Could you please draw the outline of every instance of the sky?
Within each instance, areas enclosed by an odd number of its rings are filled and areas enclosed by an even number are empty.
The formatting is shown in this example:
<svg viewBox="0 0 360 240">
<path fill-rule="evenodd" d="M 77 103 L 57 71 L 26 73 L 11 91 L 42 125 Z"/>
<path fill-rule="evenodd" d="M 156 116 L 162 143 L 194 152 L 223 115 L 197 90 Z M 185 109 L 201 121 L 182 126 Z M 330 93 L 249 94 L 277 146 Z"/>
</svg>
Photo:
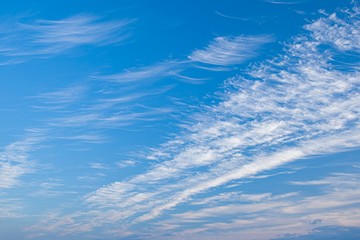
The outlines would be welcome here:
<svg viewBox="0 0 360 240">
<path fill-rule="evenodd" d="M 8 240 L 28 239 L 41 240 L 138 240 L 142 239 L 207 240 L 360 240 L 360 3 L 355 0 L 171 0 L 122 0 L 78 0 L 74 1 L 2 0 L 0 7 L 0 238 Z"/>
</svg>

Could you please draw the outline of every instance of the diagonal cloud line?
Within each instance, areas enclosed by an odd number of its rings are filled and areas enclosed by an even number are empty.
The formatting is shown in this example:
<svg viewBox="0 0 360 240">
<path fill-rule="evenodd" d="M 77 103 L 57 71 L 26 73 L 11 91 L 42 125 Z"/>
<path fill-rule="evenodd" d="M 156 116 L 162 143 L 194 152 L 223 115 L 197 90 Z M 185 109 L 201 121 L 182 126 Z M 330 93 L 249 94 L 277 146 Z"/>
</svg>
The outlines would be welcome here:
<svg viewBox="0 0 360 240">
<path fill-rule="evenodd" d="M 342 64 L 340 69 L 333 63 L 337 57 L 350 52 L 356 56 L 360 55 L 358 44 L 360 40 L 359 21 L 360 9 L 354 8 L 351 10 L 343 11 L 322 18 L 304 27 L 310 32 L 295 38 L 282 55 L 253 68 L 248 74 L 230 79 L 222 97 L 217 105 L 203 106 L 184 126 L 184 131 L 172 140 L 155 149 L 147 158 L 156 162 L 148 171 L 121 182 L 115 182 L 101 188 L 83 197 L 90 210 L 67 216 L 68 222 L 62 223 L 55 220 L 48 226 L 33 226 L 33 231 L 62 231 L 65 225 L 69 234 L 84 231 L 90 231 L 96 227 L 121 222 L 127 227 L 145 221 L 154 220 L 166 211 L 173 209 L 180 204 L 190 201 L 192 196 L 226 184 L 230 181 L 245 178 L 296 160 L 322 154 L 327 154 L 360 147 L 360 96 L 359 92 L 360 80 L 360 71 L 356 64 Z M 199 168 L 203 173 L 199 175 Z"/>
<path fill-rule="evenodd" d="M 354 132 L 338 136 L 334 139 L 329 140 L 328 138 L 321 139 L 317 139 L 313 141 L 306 142 L 302 148 L 294 148 L 285 150 L 266 157 L 262 157 L 242 166 L 238 169 L 226 173 L 226 175 L 220 176 L 209 181 L 200 184 L 194 187 L 181 192 L 177 195 L 167 204 L 155 208 L 148 214 L 146 214 L 134 220 L 135 223 L 150 220 L 162 214 L 163 211 L 171 209 L 183 202 L 188 201 L 191 196 L 225 184 L 233 180 L 235 180 L 248 177 L 264 171 L 273 169 L 287 163 L 314 155 L 331 153 L 340 151 L 340 149 L 355 147 L 360 146 L 360 130 L 355 135 Z M 322 140 L 326 142 L 325 146 L 317 144 Z M 344 137 L 344 140 L 338 140 L 338 137 Z"/>
<path fill-rule="evenodd" d="M 153 219 L 168 210 L 187 200 L 194 195 L 214 187 L 223 185 L 232 180 L 247 177 L 297 159 L 309 157 L 313 155 L 329 153 L 359 146 L 359 133 L 360 97 L 358 93 L 359 73 L 356 67 L 349 65 L 346 70 L 336 70 L 329 64 L 328 59 L 343 52 L 332 51 L 322 52 L 317 46 L 324 44 L 340 49 L 339 44 L 346 43 L 348 48 L 355 52 L 360 35 L 341 34 L 337 39 L 333 35 L 339 24 L 345 25 L 344 29 L 356 29 L 358 25 L 346 15 L 343 20 L 334 17 L 322 18 L 305 27 L 312 32 L 309 36 L 299 36 L 282 57 L 272 60 L 249 73 L 248 79 L 236 78 L 230 81 L 235 90 L 224 96 L 225 100 L 215 107 L 210 106 L 201 114 L 195 117 L 194 124 L 188 126 L 188 133 L 172 143 L 166 144 L 155 152 L 154 158 L 161 162 L 145 173 L 127 181 L 103 187 L 88 196 L 87 201 L 95 206 L 110 206 L 114 203 L 120 203 L 128 209 L 133 205 L 135 215 L 139 204 L 149 204 L 150 213 L 144 214 L 133 221 L 138 222 Z M 195 174 L 198 167 L 208 167 L 208 173 L 200 177 L 193 175 L 187 178 L 184 172 Z M 135 196 L 143 193 L 144 198 L 135 203 L 125 200 L 130 196 Z M 325 40 L 316 37 L 319 31 L 324 31 L 334 37 Z M 150 201 L 150 197 L 163 197 L 167 199 L 158 202 Z M 179 182 L 178 186 L 171 187 L 169 179 L 175 179 Z M 352 14 L 358 16 L 359 12 L 355 7 Z M 150 190 L 157 186 L 164 186 L 155 191 Z M 191 186 L 180 184 L 184 182 L 191 182 Z M 165 149 L 175 149 L 173 152 Z M 329 42 L 333 38 L 336 42 Z M 265 155 L 272 157 L 261 157 Z"/>
</svg>

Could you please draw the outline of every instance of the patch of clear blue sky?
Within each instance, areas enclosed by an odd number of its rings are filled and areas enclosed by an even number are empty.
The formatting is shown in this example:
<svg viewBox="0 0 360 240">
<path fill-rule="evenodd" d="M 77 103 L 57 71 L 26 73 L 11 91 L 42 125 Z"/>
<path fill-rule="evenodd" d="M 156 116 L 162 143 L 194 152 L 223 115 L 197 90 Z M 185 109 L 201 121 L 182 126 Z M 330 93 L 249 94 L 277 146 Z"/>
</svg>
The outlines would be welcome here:
<svg viewBox="0 0 360 240">
<path fill-rule="evenodd" d="M 83 44 L 54 54 L 13 57 L 0 53 L 0 89 L 0 148 L 27 137 L 29 129 L 47 129 L 43 133 L 48 140 L 39 142 L 39 148 L 29 153 L 31 161 L 37 162 L 32 172 L 21 177 L 21 183 L 13 188 L 1 190 L 4 199 L 15 199 L 25 217 L 0 219 L 0 235 L 10 240 L 24 237 L 19 230 L 38 221 L 39 215 L 56 211 L 68 214 L 86 209 L 82 199 L 88 194 L 104 185 L 128 179 L 151 168 L 155 164 L 142 158 L 148 147 L 156 147 L 180 131 L 178 124 L 183 123 L 188 115 L 199 110 L 202 104 L 211 105 L 220 100 L 215 95 L 221 88 L 227 78 L 237 75 L 243 76 L 252 66 L 283 53 L 283 43 L 304 32 L 303 25 L 320 17 L 319 10 L 331 13 L 340 8 L 349 7 L 349 1 L 328 0 L 287 1 L 230 1 L 179 1 L 91 1 L 87 0 L 67 1 L 11 1 L 5 0 L 0 2 L 0 20 L 2 28 L 10 31 L 2 34 L 2 42 L 20 24 L 34 24 L 38 19 L 57 20 L 81 14 L 87 14 L 101 17 L 101 21 L 127 20 L 132 22 L 123 30 L 129 36 L 118 44 Z M 172 75 L 154 79 L 140 79 L 135 85 L 118 85 L 95 79 L 94 76 L 103 76 L 141 69 L 161 63 L 188 61 L 188 56 L 196 50 L 205 48 L 218 36 L 261 36 L 271 36 L 271 40 L 257 49 L 257 54 L 239 63 L 227 67 L 228 71 L 211 71 L 190 67 L 181 72 L 181 76 L 199 79 L 201 83 Z M 228 192 L 242 192 L 250 194 L 265 192 L 270 189 L 273 194 L 303 191 L 305 196 L 327 191 L 314 186 L 289 185 L 288 181 L 304 181 L 328 176 L 335 172 L 358 174 L 352 167 L 358 161 L 359 151 L 353 151 L 309 160 L 304 160 L 263 173 L 276 176 L 257 180 L 245 179 L 244 185 L 234 181 L 223 188 L 217 188 L 193 197 L 198 201 L 210 196 Z M 125 96 L 129 94 L 161 92 L 121 107 L 114 112 L 108 111 L 106 117 L 111 117 L 119 113 L 133 114 L 159 110 L 164 112 L 141 116 L 123 125 L 107 126 L 93 123 L 70 127 L 56 126 L 66 114 L 73 115 L 89 107 L 94 100 L 102 99 L 101 91 L 115 91 L 117 96 Z M 90 89 L 80 100 L 58 109 L 40 109 L 46 101 L 40 95 L 74 86 L 84 86 Z M 182 205 L 173 211 L 180 214 L 197 207 Z M 135 167 L 116 167 L 125 160 L 136 161 Z M 100 139 L 80 140 L 76 136 L 95 135 Z M 149 227 L 146 222 L 134 227 L 141 234 L 142 229 Z M 51 182 L 56 187 L 48 189 L 40 184 Z M 25 43 L 18 39 L 11 46 L 16 48 Z M 102 229 L 95 229 L 94 234 L 102 234 Z M 196 224 L 183 226 L 190 230 Z M 14 59 L 20 63 L 6 64 Z M 57 239 L 72 239 L 71 235 Z M 58 137 L 46 136 L 47 132 Z M 160 220 L 167 218 L 163 215 Z"/>
</svg>

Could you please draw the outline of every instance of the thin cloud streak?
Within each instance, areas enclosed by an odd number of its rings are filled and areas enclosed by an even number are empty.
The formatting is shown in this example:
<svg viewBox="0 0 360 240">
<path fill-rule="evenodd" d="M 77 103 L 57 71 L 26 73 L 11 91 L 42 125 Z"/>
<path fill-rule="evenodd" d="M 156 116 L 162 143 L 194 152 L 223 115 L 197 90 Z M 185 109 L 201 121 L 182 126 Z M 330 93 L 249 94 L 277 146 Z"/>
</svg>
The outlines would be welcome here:
<svg viewBox="0 0 360 240">
<path fill-rule="evenodd" d="M 256 56 L 256 51 L 258 51 L 263 44 L 273 41 L 272 36 L 243 36 L 229 37 L 224 36 L 215 38 L 204 50 L 197 50 L 192 53 L 188 58 L 195 62 L 206 64 L 224 66 L 229 66 L 242 63 L 247 60 L 255 56 Z"/>
<path fill-rule="evenodd" d="M 148 66 L 131 69 L 128 69 L 120 73 L 108 75 L 98 76 L 93 76 L 94 79 L 106 80 L 118 83 L 137 83 L 140 81 L 142 82 L 157 81 L 165 77 L 173 76 L 178 73 L 182 71 L 182 66 L 185 62 L 168 61 L 163 62 Z"/>
<path fill-rule="evenodd" d="M 130 36 L 128 29 L 130 24 L 135 20 L 106 20 L 100 17 L 89 15 L 76 15 L 70 17 L 58 20 L 40 20 L 30 23 L 25 23 L 17 22 L 9 26 L 3 26 L 4 29 L 9 28 L 13 29 L 4 32 L 1 36 L 0 47 L 0 55 L 5 59 L 1 64 L 14 64 L 26 61 L 28 58 L 37 57 L 50 57 L 55 55 L 64 53 L 74 48 L 86 45 L 101 46 L 121 43 Z"/>
<path fill-rule="evenodd" d="M 265 0 L 265 2 L 271 3 L 273 4 L 288 5 L 298 4 L 302 2 L 304 2 L 304 0 L 300 1 L 302 0 L 298 1 L 300 0 Z"/>
<path fill-rule="evenodd" d="M 215 11 L 215 15 L 216 14 L 222 17 L 230 19 L 238 20 L 242 21 L 246 21 L 250 20 L 248 18 L 244 18 L 232 16 L 224 14 L 218 11 Z"/>
</svg>

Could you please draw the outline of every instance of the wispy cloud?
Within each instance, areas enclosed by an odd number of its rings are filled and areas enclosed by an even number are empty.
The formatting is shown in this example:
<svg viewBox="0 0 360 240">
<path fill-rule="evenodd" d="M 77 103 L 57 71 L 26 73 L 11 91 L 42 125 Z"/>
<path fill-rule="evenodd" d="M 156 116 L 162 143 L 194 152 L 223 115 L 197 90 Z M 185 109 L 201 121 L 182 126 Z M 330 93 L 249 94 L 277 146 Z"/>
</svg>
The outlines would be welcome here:
<svg viewBox="0 0 360 240">
<path fill-rule="evenodd" d="M 99 79 L 113 81 L 119 83 L 135 83 L 140 81 L 144 83 L 144 82 L 149 81 L 157 81 L 162 78 L 166 77 L 173 76 L 178 73 L 182 70 L 181 65 L 185 63 L 173 61 L 166 61 L 149 66 L 141 67 L 138 68 L 128 69 L 120 73 L 108 75 L 100 76 L 94 76 L 95 79 Z"/>
<path fill-rule="evenodd" d="M 287 47 L 283 54 L 256 67 L 246 75 L 231 78 L 217 105 L 202 106 L 198 113 L 192 114 L 179 135 L 148 154 L 148 159 L 156 162 L 147 171 L 127 179 L 104 186 L 84 197 L 90 211 L 78 213 L 74 216 L 65 216 L 70 220 L 63 225 L 55 220 L 53 224 L 54 228 L 42 226 L 33 229 L 62 231 L 66 227 L 70 233 L 92 230 L 96 227 L 117 222 L 122 222 L 123 229 L 114 229 L 111 233 L 120 234 L 138 223 L 151 220 L 155 221 L 163 214 L 174 209 L 180 204 L 186 204 L 198 195 L 230 183 L 235 180 L 244 179 L 293 161 L 318 155 L 343 151 L 360 146 L 360 104 L 359 85 L 360 73 L 358 67 L 351 64 L 342 64 L 342 68 L 335 67 L 332 61 L 348 51 L 360 53 L 356 42 L 352 41 L 359 25 L 359 9 L 343 13 L 342 18 L 324 17 L 306 26 L 309 32 L 296 38 Z M 224 212 L 235 213 L 253 214 L 270 209 L 276 209 L 288 214 L 300 211 L 308 213 L 312 220 L 319 218 L 318 212 L 311 214 L 321 201 L 333 198 L 339 202 L 329 203 L 328 208 L 340 206 L 346 198 L 349 204 L 358 204 L 359 191 L 346 190 L 315 198 L 308 198 L 296 203 L 304 209 L 296 209 L 287 201 L 273 201 L 272 197 L 242 195 L 250 201 L 267 199 L 269 202 L 235 206 L 218 206 L 215 212 L 222 215 Z M 237 43 L 237 38 L 221 38 L 211 43 L 207 49 L 195 51 L 191 56 L 191 60 L 214 65 L 230 65 L 243 61 L 245 56 L 238 56 L 231 46 L 238 50 L 243 48 L 244 37 L 240 37 Z M 297 224 L 292 225 L 279 218 L 277 226 L 273 220 L 258 218 L 257 222 L 264 222 L 263 229 L 264 235 L 286 229 L 296 229 Z M 337 38 L 318 38 L 319 33 L 330 34 L 341 26 L 350 30 Z M 211 229 L 212 225 L 186 233 L 189 235 Z M 336 221 L 332 212 L 322 217 Z M 256 231 L 244 231 L 249 237 Z M 241 220 L 231 223 L 235 226 L 239 226 Z M 218 225 L 227 229 L 233 228 L 225 225 Z M 80 225 L 75 219 L 81 219 Z M 328 46 L 325 52 L 323 45 Z M 341 219 L 347 220 L 344 214 Z M 304 216 L 304 221 L 310 220 Z M 305 229 L 297 228 L 300 232 Z M 219 49 L 225 49 L 224 53 Z"/>
<path fill-rule="evenodd" d="M 271 239 L 274 240 L 307 240 L 326 239 L 330 239 L 334 237 L 335 236 L 341 236 L 342 239 L 356 239 L 360 238 L 360 228 L 356 226 L 326 226 L 324 227 L 320 227 L 313 229 L 310 233 L 304 234 L 297 234 L 281 236 L 282 237 Z"/>
<path fill-rule="evenodd" d="M 64 104 L 73 102 L 78 100 L 85 94 L 87 90 L 85 86 L 73 86 L 75 87 L 70 87 L 51 92 L 48 92 L 40 94 L 31 98 L 39 99 L 44 104 Z"/>
<path fill-rule="evenodd" d="M 215 15 L 216 14 L 220 16 L 225 18 L 237 20 L 243 21 L 247 21 L 250 19 L 246 18 L 238 17 L 227 15 L 218 11 L 215 11 Z"/>
<path fill-rule="evenodd" d="M 37 185 L 37 186 L 36 190 L 30 193 L 29 195 L 33 197 L 46 199 L 49 198 L 59 197 L 60 196 L 72 194 L 76 194 L 78 192 L 74 190 L 65 189 L 65 186 L 60 179 L 58 179 L 50 178 L 45 181 L 41 182 L 38 182 L 32 183 Z"/>
<path fill-rule="evenodd" d="M 154 87 L 151 85 L 159 79 L 152 78 L 161 78 L 161 75 L 168 76 L 173 73 L 162 73 L 167 67 L 163 66 L 160 75 L 158 70 L 150 69 L 130 74 L 124 73 L 124 79 L 121 74 L 92 77 L 93 80 L 73 86 L 66 87 L 59 90 L 43 93 L 29 98 L 35 101 L 32 107 L 38 111 L 45 111 L 53 113 L 50 118 L 44 119 L 48 127 L 59 133 L 57 128 L 61 127 L 69 129 L 73 127 L 78 127 L 87 128 L 86 134 L 75 129 L 72 135 L 59 134 L 53 137 L 60 139 L 75 140 L 86 142 L 100 143 L 104 141 L 104 137 L 99 133 L 88 133 L 91 128 L 92 132 L 109 128 L 133 125 L 139 122 L 153 122 L 160 116 L 174 111 L 169 107 L 157 106 L 151 106 L 147 101 L 169 91 L 173 86 L 168 84 L 163 86 Z M 107 91 L 109 85 L 111 90 Z"/>
<path fill-rule="evenodd" d="M 357 174 L 336 174 L 333 176 L 326 177 L 317 181 L 327 182 L 327 190 L 317 195 L 303 195 L 299 193 L 273 194 L 269 193 L 257 194 L 248 194 L 249 198 L 244 200 L 241 193 L 229 193 L 218 196 L 212 197 L 213 199 L 218 198 L 215 202 L 215 206 L 210 206 L 206 203 L 203 208 L 172 215 L 170 219 L 160 221 L 156 225 L 160 230 L 162 225 L 169 225 L 174 227 L 170 230 L 176 235 L 175 239 L 182 239 L 182 237 L 190 235 L 195 238 L 208 239 L 212 239 L 208 233 L 217 238 L 228 238 L 241 235 L 245 239 L 268 239 L 289 234 L 304 234 L 310 232 L 314 227 L 327 226 L 358 226 L 359 221 L 358 217 L 351 217 L 350 211 L 353 211 L 354 216 L 358 216 L 359 194 L 359 179 Z M 197 227 L 188 229 L 188 226 L 194 222 L 197 223 Z M 218 219 L 216 224 L 208 219 Z M 336 181 L 338 176 L 341 176 L 341 182 Z M 232 219 L 223 221 L 219 219 Z"/>
<path fill-rule="evenodd" d="M 38 20 L 28 23 L 16 22 L 8 26 L 2 26 L 3 29 L 9 29 L 1 34 L 0 47 L 0 56 L 9 58 L 3 62 L 8 64 L 21 62 L 25 60 L 29 57 L 48 57 L 56 54 L 63 53 L 73 48 L 84 45 L 92 45 L 99 46 L 120 43 L 124 40 L 129 37 L 128 27 L 132 20 L 107 20 L 101 17 L 82 14 L 84 15 L 77 15 L 58 20 Z"/>
<path fill-rule="evenodd" d="M 72 134 L 74 135 L 66 136 L 61 136 L 57 137 L 57 139 L 61 139 L 75 141 L 90 143 L 104 143 L 105 141 L 105 137 L 101 135 L 97 134 L 78 134 L 80 135 Z"/>
<path fill-rule="evenodd" d="M 230 37 L 224 36 L 215 38 L 204 50 L 197 50 L 192 53 L 189 57 L 189 59 L 195 62 L 214 65 L 226 66 L 243 63 L 245 61 L 255 56 L 262 45 L 272 41 L 272 36 L 242 36 Z"/>
<path fill-rule="evenodd" d="M 105 170 L 109 168 L 107 165 L 99 162 L 93 162 L 89 164 L 91 165 L 90 166 L 92 169 Z"/>
<path fill-rule="evenodd" d="M 12 198 L 6 195 L 1 194 L 0 197 L 0 213 L 1 211 L 0 219 L 3 218 L 1 219 L 19 218 L 24 216 L 24 214 L 20 213 L 24 210 L 23 209 L 21 206 L 21 200 L 16 198 Z"/>
<path fill-rule="evenodd" d="M 120 161 L 115 164 L 120 168 L 124 168 L 136 165 L 136 162 L 132 160 L 122 160 L 124 161 Z"/>
<path fill-rule="evenodd" d="M 132 21 L 105 21 L 99 17 L 90 15 L 79 15 L 59 20 L 39 20 L 32 24 L 20 24 L 21 28 L 25 30 L 29 30 L 35 33 L 35 38 L 33 42 L 35 43 L 53 46 L 48 49 L 65 49 L 85 44 L 99 44 L 101 45 L 115 43 L 123 40 L 126 36 L 123 31 L 119 37 L 119 30 L 123 30 L 122 28 L 129 24 Z"/>
<path fill-rule="evenodd" d="M 17 186 L 21 177 L 26 174 L 31 173 L 34 169 L 34 162 L 29 159 L 29 153 L 33 151 L 39 147 L 38 145 L 43 141 L 44 137 L 42 134 L 37 133 L 31 134 L 22 140 L 14 142 L 4 147 L 3 151 L 0 154 L 0 177 L 1 181 L 0 184 L 0 188 L 11 188 Z"/>
<path fill-rule="evenodd" d="M 62 89 L 49 92 L 42 93 L 36 96 L 29 97 L 29 99 L 34 99 L 36 102 L 32 107 L 37 110 L 42 111 L 62 111 L 66 108 L 75 104 L 84 97 L 85 97 L 88 89 L 83 85 L 79 85 L 77 86 L 73 86 Z"/>
<path fill-rule="evenodd" d="M 274 4 L 288 5 L 297 4 L 304 2 L 306 0 L 265 0 L 265 2 L 268 2 Z"/>
</svg>

